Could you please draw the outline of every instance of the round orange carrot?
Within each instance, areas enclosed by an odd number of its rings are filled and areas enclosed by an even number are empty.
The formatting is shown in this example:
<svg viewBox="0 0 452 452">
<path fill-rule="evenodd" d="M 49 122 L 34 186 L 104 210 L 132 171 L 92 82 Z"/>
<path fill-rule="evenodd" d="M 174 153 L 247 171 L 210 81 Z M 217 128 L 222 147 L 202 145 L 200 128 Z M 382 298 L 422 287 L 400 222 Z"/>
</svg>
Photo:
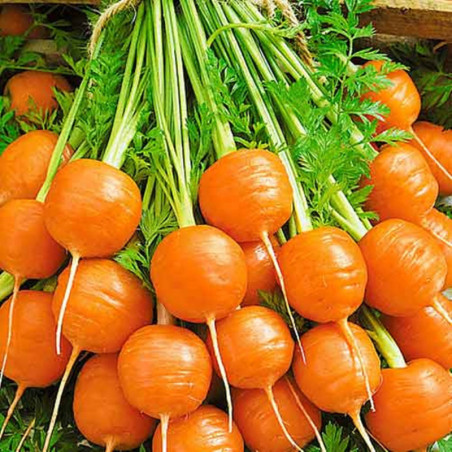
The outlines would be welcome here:
<svg viewBox="0 0 452 452">
<path fill-rule="evenodd" d="M 362 97 L 368 98 L 376 102 L 377 101 L 385 105 L 389 108 L 390 112 L 379 124 L 377 130 L 382 131 L 388 128 L 393 127 L 405 130 L 409 130 L 418 117 L 421 109 L 421 99 L 418 91 L 414 83 L 408 74 L 403 70 L 397 70 L 390 73 L 386 76 L 392 85 L 378 91 L 370 91 Z M 383 61 L 370 61 L 363 66 L 373 66 L 378 71 L 382 70 Z"/>
<path fill-rule="evenodd" d="M 0 7 L 0 36 L 20 36 L 26 34 L 28 38 L 37 39 L 42 39 L 47 37 L 48 35 L 47 29 L 41 26 L 35 27 L 32 15 L 25 7 L 18 5 L 5 5 Z"/>
<path fill-rule="evenodd" d="M 382 222 L 373 228 L 360 240 L 359 244 L 368 268 L 368 283 L 366 289 L 366 303 L 388 315 L 397 316 L 408 316 L 416 313 L 423 308 L 435 304 L 436 295 L 444 286 L 447 273 L 447 266 L 445 258 L 439 246 L 431 235 L 420 227 L 402 220 L 393 219 Z"/>
<path fill-rule="evenodd" d="M 44 206 L 41 202 L 34 200 L 12 200 L 0 207 L 0 268 L 14 275 L 17 279 L 30 278 L 38 279 L 50 277 L 55 273 L 63 262 L 66 254 L 64 249 L 49 235 L 44 223 Z"/>
<path fill-rule="evenodd" d="M 105 259 L 87 259 L 80 262 L 69 299 L 63 325 L 64 336 L 75 346 L 81 350 L 85 350 L 96 353 L 117 353 L 131 334 L 135 331 L 151 322 L 153 317 L 151 295 L 143 286 L 140 280 L 116 262 Z M 54 295 L 53 306 L 54 318 L 58 318 L 69 277 L 69 266 L 61 274 L 58 279 L 58 285 Z"/>
<path fill-rule="evenodd" d="M 278 156 L 268 151 L 255 149 L 253 150 L 242 150 L 228 154 L 213 164 L 201 177 L 199 191 L 199 201 L 203 215 L 207 222 L 221 229 L 233 238 L 239 242 L 258 241 L 262 240 L 263 235 L 273 235 L 291 216 L 293 196 L 292 189 L 286 171 Z"/>
<path fill-rule="evenodd" d="M 452 220 L 444 214 L 436 209 L 432 209 L 429 213 L 422 218 L 420 225 L 434 236 L 445 257 L 448 269 L 447 275 L 444 288 L 452 287 Z"/>
<path fill-rule="evenodd" d="M 408 144 L 400 143 L 393 146 L 384 146 L 379 154 L 370 164 L 370 178 L 363 179 L 363 185 L 371 185 L 373 188 L 366 202 L 366 209 L 377 212 L 380 221 L 392 218 L 397 218 L 417 222 L 425 215 L 431 211 L 438 195 L 438 184 L 420 151 Z"/>
<path fill-rule="evenodd" d="M 58 135 L 46 130 L 36 130 L 27 133 L 18 138 L 6 148 L 0 157 L 0 206 L 10 199 L 35 199 L 46 177 L 48 167 L 54 149 L 58 139 Z M 67 145 L 63 153 L 62 165 L 68 162 L 73 152 L 71 146 Z"/>
<path fill-rule="evenodd" d="M 161 420 L 163 451 L 167 450 L 167 436 L 169 419 L 183 416 L 197 409 L 205 399 L 210 385 L 212 373 L 212 364 L 207 350 L 204 343 L 193 333 L 186 329 L 170 325 L 152 325 L 143 328 L 134 333 L 126 342 L 119 355 L 118 368 L 120 382 L 126 398 L 131 405 L 148 415 Z"/>
<path fill-rule="evenodd" d="M 116 450 L 128 450 L 135 449 L 149 437 L 155 426 L 155 420 L 142 414 L 128 403 L 120 386 L 117 369 L 118 354 L 104 354 L 92 357 L 83 367 L 78 376 L 74 394 L 73 409 L 76 424 L 78 428 L 87 439 L 95 444 L 106 447 L 106 452 L 112 452 Z"/>
<path fill-rule="evenodd" d="M 452 328 L 448 322 L 432 307 L 426 307 L 415 314 L 407 317 L 396 317 L 384 316 L 382 320 L 385 326 L 400 348 L 404 356 L 407 360 L 411 360 L 419 358 L 428 358 L 441 364 L 444 368 L 448 369 L 452 368 Z M 450 317 L 452 317 L 452 303 L 448 300 L 441 296 L 444 309 L 448 312 Z"/>
<path fill-rule="evenodd" d="M 141 197 L 139 189 L 136 184 L 129 176 L 117 169 L 105 163 L 93 160 L 81 159 L 68 164 L 58 172 L 55 178 L 45 201 L 45 217 L 46 225 L 50 233 L 57 241 L 74 255 L 81 257 L 109 257 L 122 248 L 133 234 L 139 222 L 141 215 Z"/>
<path fill-rule="evenodd" d="M 428 163 L 433 174 L 438 181 L 440 194 L 446 196 L 452 194 L 452 181 L 450 177 L 446 177 L 444 172 L 438 166 L 438 161 L 449 174 L 452 172 L 452 130 L 446 130 L 442 127 L 428 122 L 421 121 L 414 123 L 413 128 L 414 132 L 430 151 L 430 154 L 425 152 L 425 148 L 419 144 L 418 140 L 412 140 L 412 144 L 417 147 L 423 154 Z"/>
<path fill-rule="evenodd" d="M 201 225 L 187 227 L 174 231 L 161 242 L 154 253 L 151 264 L 151 278 L 154 285 L 159 302 L 173 315 L 183 320 L 197 323 L 206 322 L 214 340 L 217 359 L 221 363 L 221 359 L 216 342 L 215 321 L 224 317 L 237 308 L 243 299 L 247 286 L 247 270 L 243 251 L 237 243 L 220 230 L 211 226 Z M 232 404 L 229 387 L 223 367 L 220 363 L 220 373 L 225 387 L 230 421 L 232 423 Z"/>
<path fill-rule="evenodd" d="M 261 452 L 285 452 L 292 450 L 292 446 L 285 436 L 278 422 L 265 391 L 260 389 L 235 389 L 233 393 L 234 409 L 234 419 L 240 430 L 248 447 L 252 450 L 257 450 Z M 321 413 L 299 390 L 287 377 L 283 377 L 273 387 L 274 396 L 283 420 L 287 426 L 287 430 L 296 443 L 302 447 L 312 441 L 315 437 L 315 429 L 321 429 Z"/>
<path fill-rule="evenodd" d="M 210 405 L 204 405 L 184 417 L 172 420 L 169 424 L 168 429 L 168 452 L 190 452 L 194 451 L 213 452 L 225 451 L 230 452 L 243 452 L 244 448 L 243 439 L 237 426 L 233 424 L 231 432 L 228 428 L 228 418 L 226 414 L 217 408 Z M 160 424 L 153 438 L 152 447 L 152 452 L 162 452 L 162 430 Z"/>
<path fill-rule="evenodd" d="M 350 328 L 355 338 L 362 357 L 361 362 L 357 358 L 355 351 L 350 346 L 348 341 L 341 328 L 335 323 L 328 323 L 313 328 L 302 336 L 302 344 L 305 355 L 305 361 L 301 358 L 301 353 L 297 350 L 294 358 L 293 369 L 296 381 L 302 392 L 319 408 L 324 411 L 347 414 L 351 417 L 370 450 L 375 451 L 360 419 L 360 409 L 369 398 L 369 393 L 365 379 L 368 378 L 371 393 L 375 393 L 381 382 L 381 376 L 380 361 L 371 341 L 363 329 L 356 325 L 351 323 Z"/>
<path fill-rule="evenodd" d="M 67 340 L 63 338 L 62 347 L 62 353 L 57 355 L 55 347 L 55 338 L 56 324 L 52 311 L 52 294 L 38 291 L 25 291 L 18 292 L 12 320 L 14 326 L 8 352 L 8 358 L 5 368 L 5 375 L 18 384 L 15 398 L 9 408 L 0 432 L 1 437 L 21 397 L 26 389 L 32 387 L 44 388 L 51 385 L 61 377 L 64 371 L 71 352 L 71 346 Z M 0 360 L 3 361 L 6 353 L 10 328 L 11 298 L 0 307 Z"/>
<path fill-rule="evenodd" d="M 155 288 L 158 300 L 175 316 L 186 321 L 202 323 L 210 320 L 221 319 L 238 307 L 242 300 L 246 290 L 247 278 L 246 265 L 243 252 L 238 244 L 220 230 L 206 225 L 184 227 L 173 232 L 164 239 L 157 248 L 151 263 L 151 278 Z"/>
<path fill-rule="evenodd" d="M 410 362 L 406 368 L 383 369 L 383 383 L 375 395 L 375 412 L 369 412 L 365 418 L 367 426 L 374 437 L 390 450 L 396 452 L 404 452 L 424 448 L 448 434 L 452 429 L 452 379 L 449 372 L 433 361 L 425 359 L 421 359 Z"/>
<path fill-rule="evenodd" d="M 41 114 L 51 112 L 57 108 L 58 104 L 55 98 L 54 91 L 55 88 L 61 91 L 71 91 L 72 89 L 69 83 L 63 76 L 39 71 L 25 71 L 15 75 L 9 79 L 5 87 L 5 94 L 11 98 L 11 108 L 18 117 L 26 114 L 35 109 Z"/>
<path fill-rule="evenodd" d="M 290 305 L 302 316 L 317 322 L 341 321 L 347 318 L 360 306 L 363 301 L 367 278 L 367 272 L 365 263 L 359 248 L 349 235 L 337 228 L 331 227 L 323 227 L 297 235 L 282 246 L 278 255 L 278 259 L 283 275 Z"/>
</svg>

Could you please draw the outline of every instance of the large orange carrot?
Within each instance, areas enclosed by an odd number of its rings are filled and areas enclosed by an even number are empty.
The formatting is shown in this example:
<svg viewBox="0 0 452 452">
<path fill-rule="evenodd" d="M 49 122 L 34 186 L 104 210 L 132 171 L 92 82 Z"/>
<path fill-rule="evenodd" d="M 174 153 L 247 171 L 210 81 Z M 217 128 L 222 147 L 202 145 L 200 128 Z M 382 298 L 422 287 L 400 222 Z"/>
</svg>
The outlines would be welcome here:
<svg viewBox="0 0 452 452">
<path fill-rule="evenodd" d="M 351 418 L 371 451 L 375 450 L 366 431 L 362 424 L 360 417 L 360 410 L 369 397 L 369 393 L 364 382 L 367 377 L 372 395 L 381 383 L 381 376 L 380 361 L 371 341 L 364 330 L 354 324 L 350 324 L 350 328 L 354 336 L 362 357 L 362 365 L 357 365 L 348 341 L 340 327 L 335 323 L 328 323 L 313 328 L 302 336 L 302 343 L 306 356 L 306 361 L 296 352 L 293 365 L 293 369 L 296 381 L 302 392 L 319 408 L 324 411 L 348 414 Z"/>
<path fill-rule="evenodd" d="M 244 448 L 243 440 L 240 431 L 234 423 L 231 431 L 229 431 L 228 424 L 228 416 L 222 411 L 217 408 L 210 405 L 204 405 L 186 416 L 181 418 L 172 420 L 169 424 L 168 429 L 168 452 L 190 452 L 194 451 L 213 452 L 223 451 L 234 452 L 243 452 Z M 152 447 L 152 452 L 162 452 L 162 429 L 160 424 L 153 438 Z"/>
<path fill-rule="evenodd" d="M 52 294 L 38 291 L 30 291 L 24 290 L 17 293 L 16 304 L 12 318 L 14 326 L 8 350 L 8 337 L 10 330 L 10 310 L 12 299 L 7 300 L 0 308 L 0 360 L 3 360 L 8 351 L 8 358 L 5 368 L 5 376 L 16 382 L 18 386 L 15 397 L 7 413 L 0 432 L 1 437 L 22 395 L 27 388 L 43 388 L 49 386 L 59 379 L 63 374 L 71 352 L 71 346 L 65 338 L 62 343 L 62 355 L 56 355 L 55 344 L 55 336 L 56 324 L 52 311 Z"/>
<path fill-rule="evenodd" d="M 252 450 L 257 450 L 261 452 L 285 452 L 292 449 L 292 446 L 284 435 L 275 415 L 272 407 L 264 390 L 258 389 L 235 389 L 233 393 L 234 409 L 234 418 L 241 432 L 248 447 Z M 282 417 L 292 438 L 301 448 L 316 438 L 316 431 L 321 430 L 321 413 L 299 390 L 287 377 L 283 377 L 273 387 L 274 396 Z"/>
<path fill-rule="evenodd" d="M 167 452 L 168 425 L 170 418 L 175 418 L 183 416 L 197 409 L 205 399 L 210 385 L 212 373 L 212 364 L 207 350 L 203 342 L 193 333 L 186 329 L 170 325 L 152 325 L 143 328 L 134 333 L 126 342 L 119 355 L 118 368 L 120 382 L 126 398 L 129 403 L 145 414 L 161 420 L 162 438 L 162 451 Z"/>
<path fill-rule="evenodd" d="M 118 354 L 104 354 L 92 357 L 83 367 L 78 376 L 74 394 L 73 409 L 76 424 L 78 428 L 87 439 L 95 444 L 105 447 L 107 452 L 112 452 L 116 450 L 128 450 L 135 449 L 150 436 L 155 427 L 155 420 L 142 414 L 128 403 L 120 386 L 117 370 Z"/>
<path fill-rule="evenodd" d="M 369 276 L 366 291 L 366 303 L 388 315 L 397 316 L 405 316 L 412 315 L 427 306 L 434 306 L 441 313 L 441 308 L 436 301 L 437 294 L 443 289 L 447 273 L 447 266 L 445 258 L 439 246 L 431 235 L 420 227 L 402 220 L 391 219 L 383 222 L 373 228 L 360 240 L 359 244 L 368 268 Z"/>
<path fill-rule="evenodd" d="M 9 200 L 14 199 L 35 199 L 46 178 L 48 168 L 52 154 L 58 139 L 58 135 L 46 130 L 36 130 L 27 133 L 18 138 L 6 148 L 0 157 L 0 206 Z M 63 151 L 62 161 L 62 165 L 66 163 L 74 152 L 68 144 Z"/>
<path fill-rule="evenodd" d="M 382 369 L 383 383 L 375 395 L 375 401 L 376 411 L 368 413 L 365 418 L 367 426 L 374 437 L 393 452 L 403 452 L 425 448 L 446 435 L 452 430 L 452 379 L 448 371 L 435 362 L 425 359 L 411 361 L 407 367 L 394 369 Z"/>
<path fill-rule="evenodd" d="M 400 143 L 393 146 L 384 146 L 379 154 L 370 164 L 370 177 L 363 180 L 363 185 L 369 185 L 373 187 L 371 192 L 366 201 L 366 209 L 377 213 L 380 221 L 392 218 L 397 218 L 415 222 L 419 222 L 421 218 L 432 210 L 438 195 L 438 184 L 420 151 L 408 144 Z"/>
<path fill-rule="evenodd" d="M 9 79 L 5 87 L 5 94 L 11 98 L 11 108 L 18 117 L 26 114 L 35 109 L 41 114 L 49 113 L 56 109 L 58 106 L 54 93 L 55 88 L 61 91 L 71 91 L 71 86 L 63 76 L 39 71 L 25 71 L 15 75 Z"/>
</svg>

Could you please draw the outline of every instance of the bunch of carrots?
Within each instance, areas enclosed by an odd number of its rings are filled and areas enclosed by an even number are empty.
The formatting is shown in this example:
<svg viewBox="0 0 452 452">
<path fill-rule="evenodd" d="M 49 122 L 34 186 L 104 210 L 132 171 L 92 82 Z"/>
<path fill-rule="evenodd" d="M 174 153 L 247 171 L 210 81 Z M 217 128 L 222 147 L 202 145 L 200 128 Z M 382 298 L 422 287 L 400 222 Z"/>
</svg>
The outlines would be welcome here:
<svg viewBox="0 0 452 452">
<path fill-rule="evenodd" d="M 452 284 L 452 220 L 434 207 L 438 197 L 452 196 L 452 132 L 419 120 L 420 96 L 407 72 L 381 58 L 358 67 L 347 61 L 349 77 L 367 77 L 356 100 L 368 109 L 358 118 L 341 110 L 346 108 L 327 91 L 321 65 L 316 65 L 289 3 L 277 2 L 280 16 L 272 20 L 272 2 L 259 5 L 247 1 L 143 0 L 130 10 L 124 2 L 108 5 L 95 24 L 83 73 L 60 122 L 59 134 L 37 128 L 12 141 L 0 156 L 0 276 L 0 293 L 10 297 L 0 307 L 0 385 L 4 376 L 18 385 L 0 431 L 4 436 L 26 389 L 58 386 L 50 421 L 40 451 L 59 451 L 59 410 L 72 377 L 75 381 L 72 409 L 76 427 L 88 441 L 108 451 L 137 449 L 156 452 L 231 451 L 283 452 L 308 448 L 325 452 L 345 450 L 348 444 L 330 438 L 325 412 L 348 416 L 360 437 L 358 450 L 423 451 L 452 432 L 452 306 L 445 294 Z M 7 80 L 5 91 L 13 121 L 54 111 L 72 86 L 62 75 L 26 70 Z M 345 162 L 338 148 L 330 156 L 349 172 L 342 173 L 333 165 L 317 176 L 325 184 L 309 183 L 309 164 L 323 157 L 316 150 L 303 151 L 312 123 L 287 95 L 303 86 L 318 133 L 332 137 L 339 130 L 352 159 Z M 0 34 L 33 37 L 33 15 L 18 6 L 0 9 Z M 20 451 L 36 428 L 34 418 L 16 448 Z M 355 193 L 367 193 L 362 206 L 352 203 Z"/>
</svg>

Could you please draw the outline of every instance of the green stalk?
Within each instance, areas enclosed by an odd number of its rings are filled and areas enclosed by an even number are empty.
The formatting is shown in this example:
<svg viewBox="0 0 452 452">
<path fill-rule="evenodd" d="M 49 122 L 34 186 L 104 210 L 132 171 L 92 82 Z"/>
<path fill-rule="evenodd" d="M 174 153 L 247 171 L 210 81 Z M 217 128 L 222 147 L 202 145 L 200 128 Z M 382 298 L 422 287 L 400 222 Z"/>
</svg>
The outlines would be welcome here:
<svg viewBox="0 0 452 452">
<path fill-rule="evenodd" d="M 78 89 L 59 136 L 49 164 L 46 178 L 38 194 L 36 199 L 41 202 L 44 202 L 53 180 L 60 165 L 63 152 L 68 141 L 78 112 L 90 79 L 91 67 L 91 62 L 89 62 L 86 71 L 85 75 Z M 103 34 L 100 38 L 93 56 L 93 60 L 98 56 L 103 40 Z"/>
<path fill-rule="evenodd" d="M 14 277 L 8 273 L 3 271 L 0 275 L 0 301 L 4 299 L 10 295 L 13 291 L 14 285 Z"/>
<path fill-rule="evenodd" d="M 361 311 L 363 323 L 368 329 L 367 331 L 369 335 L 375 343 L 380 352 L 391 368 L 401 368 L 406 367 L 406 362 L 401 352 L 396 343 L 372 309 L 364 305 L 363 304 Z"/>
<path fill-rule="evenodd" d="M 144 6 L 142 3 L 138 9 L 137 15 L 133 31 L 121 89 L 113 125 L 109 140 L 102 160 L 106 163 L 117 168 L 121 167 L 124 161 L 126 151 L 136 132 L 138 125 L 141 111 L 144 105 L 143 95 L 146 85 L 146 76 L 143 77 L 143 67 L 145 59 L 146 41 L 143 24 L 144 12 Z"/>
<path fill-rule="evenodd" d="M 194 45 L 194 49 L 198 62 L 197 66 L 200 74 L 200 80 L 202 81 L 204 94 L 201 98 L 203 102 L 207 103 L 209 110 L 213 113 L 215 122 L 215 128 L 213 138 L 216 154 L 220 157 L 236 149 L 234 138 L 228 122 L 222 118 L 215 101 L 215 97 L 211 87 L 207 66 L 207 54 L 208 48 L 205 34 L 198 12 L 197 6 L 193 0 L 180 0 L 180 4 L 182 8 L 183 15 L 185 22 L 185 28 L 191 37 L 191 41 Z M 184 60 L 190 59 L 190 55 L 184 50 Z M 195 63 L 192 61 L 185 65 L 193 67 Z"/>
<path fill-rule="evenodd" d="M 267 33 L 257 30 L 260 39 L 275 56 L 285 70 L 289 71 L 295 79 L 304 78 L 307 83 L 314 101 L 319 107 L 328 107 L 328 118 L 333 123 L 337 122 L 338 113 L 336 107 L 330 103 L 326 96 L 315 80 L 312 74 L 312 70 L 308 68 L 295 51 L 287 44 L 283 38 L 274 33 Z M 266 19 L 255 6 L 248 2 L 240 2 L 237 0 L 231 0 L 231 4 L 242 17 L 243 20 L 252 21 L 265 21 Z M 361 144 L 364 138 L 362 134 L 355 124 L 350 119 L 350 127 L 353 143 L 357 145 L 365 156 L 371 158 L 375 156 L 375 151 L 370 145 L 364 146 Z"/>
<path fill-rule="evenodd" d="M 164 136 L 165 156 L 162 163 L 157 168 L 163 190 L 175 213 L 179 226 L 182 227 L 195 224 L 192 201 L 189 188 L 191 173 L 190 152 L 187 125 L 187 114 L 186 94 L 182 60 L 182 51 L 179 38 L 174 7 L 171 0 L 163 0 L 163 9 L 161 0 L 154 0 L 148 19 L 149 50 L 150 60 L 154 69 L 152 75 L 153 100 L 157 123 Z M 167 55 L 166 60 L 161 57 Z M 166 31 L 166 40 L 163 39 Z"/>
</svg>

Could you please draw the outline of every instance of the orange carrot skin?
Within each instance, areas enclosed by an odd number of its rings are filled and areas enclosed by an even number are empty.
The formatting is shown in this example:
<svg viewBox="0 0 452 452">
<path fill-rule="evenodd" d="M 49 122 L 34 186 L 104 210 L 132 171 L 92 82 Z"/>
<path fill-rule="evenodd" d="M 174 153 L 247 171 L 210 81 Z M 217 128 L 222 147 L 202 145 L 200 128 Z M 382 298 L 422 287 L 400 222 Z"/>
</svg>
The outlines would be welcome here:
<svg viewBox="0 0 452 452">
<path fill-rule="evenodd" d="M 414 131 L 435 157 L 449 173 L 452 173 L 452 130 L 446 130 L 442 127 L 428 122 L 421 121 L 415 123 L 413 126 Z M 417 147 L 423 154 L 433 174 L 438 181 L 440 194 L 446 196 L 452 194 L 452 182 L 445 176 L 443 172 L 439 171 L 438 167 L 424 151 L 422 147 L 413 139 L 412 144 Z"/>
<path fill-rule="evenodd" d="M 73 409 L 76 425 L 81 432 L 89 441 L 105 448 L 110 440 L 116 450 L 130 450 L 136 448 L 150 436 L 156 425 L 156 420 L 142 414 L 128 403 L 120 386 L 117 369 L 118 354 L 105 354 L 92 357 L 83 367 L 78 376 L 74 394 Z"/>
<path fill-rule="evenodd" d="M 15 75 L 9 79 L 5 87 L 5 94 L 11 98 L 11 109 L 14 110 L 17 116 L 21 116 L 26 114 L 36 107 L 40 113 L 51 112 L 58 107 L 53 90 L 55 88 L 61 91 L 72 91 L 70 84 L 63 76 L 39 71 L 25 71 Z"/>
<path fill-rule="evenodd" d="M 394 316 L 406 316 L 413 315 L 424 307 L 431 305 L 437 293 L 441 291 L 444 286 L 447 273 L 447 267 L 446 260 L 439 246 L 434 238 L 420 227 L 402 220 L 393 219 L 384 221 L 373 228 L 360 240 L 359 245 L 367 265 L 369 277 L 366 289 L 366 303 L 386 314 Z"/>
<path fill-rule="evenodd" d="M 205 399 L 209 389 L 212 375 L 212 366 L 209 354 L 205 345 L 195 334 L 186 329 L 170 325 L 152 325 L 143 328 L 134 333 L 126 342 L 119 355 L 118 369 L 121 386 L 129 403 L 148 415 L 158 419 L 162 415 L 173 417 L 183 416 L 197 409 Z"/>
<path fill-rule="evenodd" d="M 52 276 L 62 264 L 66 255 L 65 250 L 49 235 L 44 222 L 44 207 L 41 202 L 34 200 L 12 200 L 0 207 L 0 268 L 16 276 L 20 277 L 41 279 Z"/>
<path fill-rule="evenodd" d="M 432 233 L 441 249 L 442 250 L 447 263 L 448 271 L 444 288 L 452 287 L 452 220 L 443 213 L 433 208 L 428 214 L 423 217 L 420 224 L 423 228 Z"/>
<path fill-rule="evenodd" d="M 291 445 L 284 435 L 274 413 L 265 391 L 260 389 L 235 389 L 233 393 L 234 413 L 234 419 L 238 426 L 248 447 L 252 450 L 258 450 L 262 452 L 286 452 L 293 449 Z M 273 387 L 273 392 L 282 417 L 292 438 L 301 447 L 312 441 L 315 436 L 314 432 L 303 413 L 298 406 L 285 378 L 281 378 Z M 298 397 L 316 426 L 321 430 L 321 412 L 293 385 Z"/>
<path fill-rule="evenodd" d="M 449 372 L 433 361 L 424 358 L 410 362 L 406 368 L 388 369 L 383 370 L 383 383 L 374 397 L 376 412 L 369 412 L 365 418 L 367 426 L 373 435 L 386 447 L 395 452 L 404 452 L 423 448 L 447 435 L 452 429 L 452 379 Z"/>
<path fill-rule="evenodd" d="M 46 177 L 48 167 L 54 149 L 59 136 L 52 132 L 45 130 L 36 130 L 27 133 L 18 138 L 6 148 L 0 157 L 0 206 L 10 199 L 35 199 Z M 69 160 L 74 150 L 68 144 L 63 151 L 62 166 Z"/>
<path fill-rule="evenodd" d="M 16 301 L 13 317 L 13 332 L 5 372 L 7 377 L 26 387 L 36 387 L 43 388 L 51 385 L 61 377 L 64 371 L 70 355 L 72 347 L 66 339 L 62 337 L 62 344 L 61 355 L 57 355 L 55 342 L 56 324 L 52 311 L 52 293 L 25 290 L 19 292 Z M 3 361 L 8 332 L 8 321 L 10 302 L 10 298 L 0 308 L 0 360 Z"/>
<path fill-rule="evenodd" d="M 217 227 L 224 231 L 238 242 L 260 241 L 264 232 L 273 235 L 291 216 L 293 196 L 292 189 L 285 169 L 279 158 L 274 153 L 264 150 L 254 149 L 252 150 L 242 150 L 228 154 L 213 164 L 201 177 L 199 191 L 199 202 L 204 217 L 208 223 Z"/>
<path fill-rule="evenodd" d="M 241 304 L 242 306 L 257 305 L 260 303 L 258 291 L 271 292 L 275 290 L 277 286 L 277 279 L 273 264 L 263 242 L 245 242 L 240 244 L 244 253 L 247 269 L 248 280 L 246 294 Z M 275 239 L 274 246 L 277 250 L 279 247 Z"/>
<path fill-rule="evenodd" d="M 312 231 L 306 232 L 294 237 L 281 247 L 278 258 L 286 286 L 289 303 L 303 317 L 319 322 L 337 321 L 348 317 L 360 306 L 363 300 L 367 277 L 367 269 L 359 248 L 349 235 L 337 228 L 331 227 L 321 227 Z"/>
<path fill-rule="evenodd" d="M 452 368 L 452 328 L 444 318 L 433 308 L 427 306 L 412 316 L 406 317 L 397 317 L 383 316 L 383 322 L 391 335 L 395 340 L 400 348 L 405 358 L 409 361 L 419 358 L 427 358 L 437 362 L 447 369 Z M 440 294 L 443 308 L 452 316 L 452 303 Z"/>
<path fill-rule="evenodd" d="M 27 9 L 18 5 L 5 5 L 0 8 L 0 36 L 20 36 L 25 34 L 33 25 L 33 17 Z M 46 38 L 49 35 L 45 27 L 36 27 L 27 34 L 27 38 L 38 39 Z"/>
<path fill-rule="evenodd" d="M 319 408 L 324 411 L 348 414 L 357 413 L 368 399 L 364 379 L 358 361 L 349 346 L 345 337 L 336 323 L 329 323 L 316 326 L 301 337 L 301 341 L 306 357 L 306 362 L 303 362 L 300 352 L 296 349 L 293 365 L 293 370 L 296 382 L 303 393 Z M 381 383 L 381 374 L 379 358 L 371 341 L 363 329 L 350 322 L 350 327 L 355 337 L 363 357 L 363 362 L 368 374 L 371 391 L 375 392 Z"/>
<path fill-rule="evenodd" d="M 63 246 L 73 254 L 77 254 L 83 257 L 109 257 L 122 248 L 132 236 L 140 222 L 142 205 L 140 191 L 133 179 L 119 170 L 105 163 L 93 160 L 81 159 L 68 164 L 58 172 L 53 182 L 45 202 L 45 222 L 50 234 Z"/>
<path fill-rule="evenodd" d="M 244 452 L 244 444 L 240 431 L 234 423 L 231 432 L 228 431 L 228 417 L 222 410 L 210 405 L 204 405 L 188 415 L 181 418 L 170 421 L 168 431 L 168 452 L 191 452 L 195 451 L 212 452 L 217 452 L 221 451 L 230 452 Z M 161 427 L 160 424 L 153 438 L 152 447 L 152 452 L 161 452 L 162 448 Z"/>
<path fill-rule="evenodd" d="M 417 222 L 433 208 L 438 194 L 438 184 L 432 173 L 421 152 L 409 144 L 400 143 L 393 146 L 384 146 L 379 154 L 370 165 L 370 177 L 363 180 L 363 186 L 369 185 L 374 186 L 366 202 L 366 209 L 377 213 L 381 221 L 392 218 L 398 218 L 410 221 Z"/>
<path fill-rule="evenodd" d="M 385 76 L 392 82 L 392 86 L 381 90 L 377 92 L 372 91 L 365 94 L 362 98 L 367 98 L 373 101 L 378 101 L 385 105 L 390 109 L 390 113 L 378 124 L 377 131 L 380 132 L 391 127 L 408 130 L 418 117 L 421 109 L 421 101 L 419 93 L 414 83 L 408 73 L 402 70 L 397 70 L 390 73 Z M 383 63 L 380 61 L 370 61 L 363 66 L 373 65 L 377 71 L 381 70 Z"/>
<path fill-rule="evenodd" d="M 118 352 L 130 335 L 140 328 L 152 322 L 153 311 L 151 294 L 143 287 L 140 280 L 117 263 L 113 261 L 104 259 L 87 259 L 80 262 L 63 321 L 63 334 L 75 345 L 81 349 L 97 353 L 113 353 Z M 57 320 L 66 287 L 69 274 L 69 266 L 58 277 L 58 285 L 55 292 L 53 302 L 53 311 Z"/>
<path fill-rule="evenodd" d="M 248 306 L 234 312 L 227 317 L 217 322 L 216 326 L 219 346 L 229 383 L 233 386 L 246 389 L 255 388 L 266 388 L 270 387 L 287 372 L 290 367 L 293 355 L 294 343 L 289 330 L 281 316 L 273 310 L 260 306 Z M 210 351 L 216 372 L 219 374 L 218 367 L 214 357 L 213 348 L 209 335 L 208 342 L 208 347 Z"/>
<path fill-rule="evenodd" d="M 225 316 L 235 309 L 241 302 L 245 294 L 247 285 L 247 270 L 243 251 L 237 243 L 220 230 L 206 225 L 200 225 L 181 228 L 168 235 L 158 246 L 152 260 L 150 274 L 158 299 L 171 314 L 186 321 L 202 323 L 210 318 L 219 319 Z"/>
</svg>

